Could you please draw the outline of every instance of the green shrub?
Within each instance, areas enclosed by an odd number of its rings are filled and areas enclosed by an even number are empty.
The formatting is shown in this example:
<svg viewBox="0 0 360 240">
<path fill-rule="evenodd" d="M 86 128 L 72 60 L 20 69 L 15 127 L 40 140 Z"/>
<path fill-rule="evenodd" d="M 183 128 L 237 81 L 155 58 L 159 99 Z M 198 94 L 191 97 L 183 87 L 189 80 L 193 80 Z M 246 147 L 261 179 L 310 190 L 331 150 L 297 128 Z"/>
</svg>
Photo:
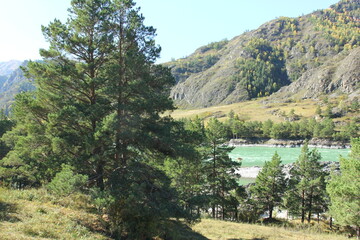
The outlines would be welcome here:
<svg viewBox="0 0 360 240">
<path fill-rule="evenodd" d="M 53 179 L 47 186 L 47 188 L 50 192 L 59 196 L 66 196 L 72 194 L 70 193 L 78 192 L 81 190 L 86 183 L 88 179 L 88 177 L 84 175 L 79 174 L 75 174 L 72 167 L 68 165 L 64 164 L 62 166 L 62 170 L 56 174 L 56 175 Z"/>
</svg>

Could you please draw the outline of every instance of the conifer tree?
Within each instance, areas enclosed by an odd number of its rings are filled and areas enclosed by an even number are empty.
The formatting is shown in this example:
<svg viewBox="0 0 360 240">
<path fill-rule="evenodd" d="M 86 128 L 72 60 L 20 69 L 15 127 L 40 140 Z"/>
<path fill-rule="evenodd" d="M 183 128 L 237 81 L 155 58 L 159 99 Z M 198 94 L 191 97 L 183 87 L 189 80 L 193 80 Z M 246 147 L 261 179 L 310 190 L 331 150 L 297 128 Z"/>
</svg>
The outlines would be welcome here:
<svg viewBox="0 0 360 240">
<path fill-rule="evenodd" d="M 264 210 L 269 212 L 269 219 L 273 219 L 273 212 L 274 208 L 280 206 L 282 202 L 282 197 L 286 187 L 285 180 L 285 175 L 282 170 L 281 159 L 279 155 L 275 152 L 273 156 L 271 161 L 265 163 L 263 169 L 259 173 L 255 181 L 255 185 L 251 187 L 251 191 L 255 200 L 260 207 Z"/>
<path fill-rule="evenodd" d="M 8 146 L 7 147 L 3 141 L 1 141 L 1 137 L 3 136 L 5 132 L 10 131 L 14 124 L 14 122 L 12 121 L 5 115 L 4 110 L 0 110 L 0 160 L 6 155 L 9 150 L 10 150 Z"/>
<path fill-rule="evenodd" d="M 221 216 L 224 220 L 226 216 L 226 211 L 230 198 L 229 192 L 236 189 L 238 185 L 236 179 L 240 177 L 240 175 L 236 173 L 236 170 L 242 163 L 233 161 L 228 155 L 233 148 L 224 146 L 226 133 L 224 124 L 215 118 L 211 118 L 207 125 L 206 132 L 207 141 L 209 145 L 208 155 L 206 157 L 207 161 L 205 166 L 206 170 L 208 184 L 210 188 L 210 192 L 209 193 L 211 197 L 210 203 L 212 210 L 212 217 L 217 219 L 220 207 L 221 211 Z"/>
<path fill-rule="evenodd" d="M 15 109 L 15 117 L 19 124 L 6 136 L 14 147 L 3 162 L 21 163 L 29 173 L 33 168 L 39 178 L 35 180 L 39 183 L 49 181 L 61 168 L 61 164 L 65 163 L 73 167 L 75 173 L 89 176 L 89 185 L 109 192 L 114 200 L 105 210 L 110 214 L 114 235 L 128 234 L 130 238 L 136 239 L 135 231 L 143 237 L 150 237 L 151 231 L 159 229 L 159 225 L 153 226 L 150 222 L 160 223 L 171 217 L 187 217 L 179 208 L 177 194 L 170 185 L 168 178 L 155 164 L 164 160 L 166 156 L 175 157 L 186 153 L 179 148 L 189 145 L 180 142 L 183 126 L 169 117 L 162 117 L 163 112 L 174 108 L 169 96 L 170 86 L 175 83 L 169 69 L 154 63 L 160 52 L 160 48 L 154 44 L 155 28 L 143 25 L 144 18 L 131 0 L 72 0 L 68 19 L 66 23 L 55 20 L 42 29 L 45 37 L 50 45 L 49 49 L 39 51 L 44 60 L 40 62 L 30 62 L 25 70 L 27 76 L 35 80 L 37 90 L 33 93 L 22 94 L 17 99 Z"/>
<path fill-rule="evenodd" d="M 360 139 L 359 138 L 351 140 L 351 153 L 349 158 L 340 158 L 340 174 L 331 173 L 331 178 L 328 184 L 326 189 L 329 195 L 331 201 L 330 210 L 331 215 L 334 217 L 335 221 L 341 225 L 348 226 L 346 225 L 352 226 L 356 228 L 357 236 L 358 240 L 360 237 L 360 197 L 360 182 L 359 178 L 360 174 Z"/>
<path fill-rule="evenodd" d="M 285 205 L 290 212 L 290 213 L 301 216 L 301 222 L 303 223 L 306 217 L 308 222 L 310 222 L 314 207 L 325 203 L 324 197 L 325 193 L 325 186 L 324 175 L 325 175 L 319 162 L 321 156 L 316 149 L 310 151 L 306 143 L 302 148 L 301 153 L 290 172 L 290 177 L 289 186 L 285 196 Z"/>
</svg>

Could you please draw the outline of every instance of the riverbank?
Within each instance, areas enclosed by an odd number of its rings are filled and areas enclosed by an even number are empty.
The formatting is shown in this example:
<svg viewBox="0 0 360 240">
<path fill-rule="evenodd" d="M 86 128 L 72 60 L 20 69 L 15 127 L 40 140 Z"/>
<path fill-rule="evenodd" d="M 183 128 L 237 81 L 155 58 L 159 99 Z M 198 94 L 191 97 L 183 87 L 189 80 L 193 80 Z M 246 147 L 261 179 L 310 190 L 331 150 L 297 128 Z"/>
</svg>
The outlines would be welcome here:
<svg viewBox="0 0 360 240">
<path fill-rule="evenodd" d="M 238 174 L 243 178 L 251 179 L 255 179 L 259 173 L 262 169 L 263 168 L 258 166 L 255 166 L 251 167 L 242 167 L 237 169 L 236 172 Z M 339 162 L 331 162 L 328 161 L 324 162 L 320 162 L 321 165 L 324 171 L 325 172 L 329 174 L 332 170 L 335 171 L 339 171 L 340 167 Z M 290 170 L 294 167 L 294 163 L 289 163 L 291 164 L 284 164 L 283 171 L 285 174 L 286 178 L 290 178 Z"/>
<path fill-rule="evenodd" d="M 280 139 L 276 139 L 256 138 L 250 138 L 246 139 L 231 139 L 227 144 L 232 147 L 248 146 L 252 146 L 275 147 L 290 147 L 288 148 L 297 147 L 301 147 L 305 144 L 306 140 L 300 140 Z M 308 141 L 308 146 L 316 148 L 337 149 L 343 149 L 350 148 L 350 143 L 343 142 L 339 141 L 333 141 L 325 139 L 320 139 L 314 138 Z"/>
</svg>

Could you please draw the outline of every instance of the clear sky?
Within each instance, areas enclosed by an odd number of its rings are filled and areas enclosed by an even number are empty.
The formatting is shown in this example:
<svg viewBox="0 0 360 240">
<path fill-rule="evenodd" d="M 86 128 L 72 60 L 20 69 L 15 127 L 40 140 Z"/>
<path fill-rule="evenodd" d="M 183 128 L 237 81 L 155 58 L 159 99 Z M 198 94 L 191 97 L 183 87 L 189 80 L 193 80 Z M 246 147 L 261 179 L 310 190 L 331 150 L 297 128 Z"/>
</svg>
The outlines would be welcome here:
<svg viewBox="0 0 360 240">
<path fill-rule="evenodd" d="M 145 18 L 145 24 L 153 26 L 157 29 L 156 41 L 162 48 L 161 58 L 157 62 L 164 62 L 190 55 L 196 49 L 211 42 L 232 38 L 241 34 L 245 31 L 255 29 L 265 22 L 281 16 L 296 17 L 313 12 L 314 10 L 327 8 L 338 1 L 334 0 L 215 0 L 135 0 Z M 38 53 L 40 48 L 48 47 L 41 32 L 41 25 L 46 25 L 55 18 L 65 21 L 67 17 L 67 10 L 70 6 L 70 0 L 1 0 L 0 17 L 0 62 L 14 59 L 18 60 L 35 59 L 40 59 Z"/>
</svg>

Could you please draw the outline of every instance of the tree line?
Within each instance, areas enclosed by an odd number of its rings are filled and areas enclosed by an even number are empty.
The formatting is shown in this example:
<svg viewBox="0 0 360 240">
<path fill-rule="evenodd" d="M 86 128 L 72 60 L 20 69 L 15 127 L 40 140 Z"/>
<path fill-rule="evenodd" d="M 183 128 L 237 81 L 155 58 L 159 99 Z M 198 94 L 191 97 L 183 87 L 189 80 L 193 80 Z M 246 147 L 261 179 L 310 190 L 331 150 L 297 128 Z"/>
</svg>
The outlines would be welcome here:
<svg viewBox="0 0 360 240">
<path fill-rule="evenodd" d="M 228 138 L 262 138 L 285 139 L 305 139 L 318 138 L 339 141 L 349 142 L 351 137 L 359 137 L 360 124 L 356 121 L 351 121 L 338 128 L 331 118 L 326 117 L 318 121 L 313 118 L 307 119 L 302 119 L 299 121 L 287 121 L 276 123 L 271 120 L 267 120 L 263 122 L 257 121 L 245 121 L 232 111 L 228 115 L 228 119 L 224 122 L 225 124 Z M 296 117 L 294 112 L 290 111 L 288 118 L 292 119 Z"/>
</svg>

